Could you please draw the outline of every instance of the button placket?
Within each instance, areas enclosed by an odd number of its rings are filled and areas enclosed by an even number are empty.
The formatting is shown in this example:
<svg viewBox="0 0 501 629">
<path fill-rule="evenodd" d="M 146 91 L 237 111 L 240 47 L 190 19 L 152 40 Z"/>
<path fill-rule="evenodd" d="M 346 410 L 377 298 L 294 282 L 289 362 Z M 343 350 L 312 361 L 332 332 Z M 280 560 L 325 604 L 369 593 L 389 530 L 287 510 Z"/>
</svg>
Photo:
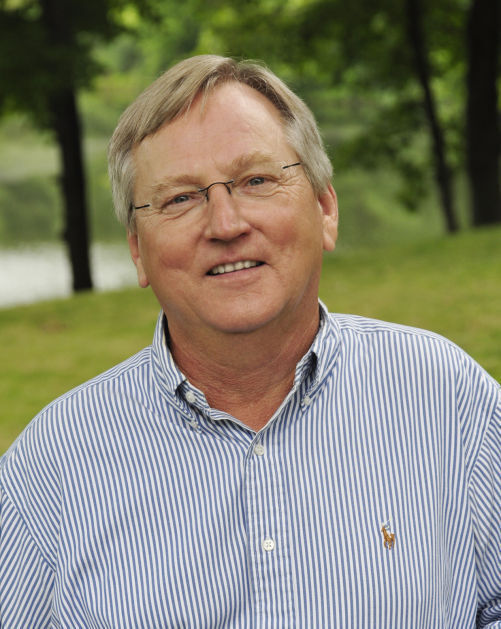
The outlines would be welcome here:
<svg viewBox="0 0 501 629">
<path fill-rule="evenodd" d="M 247 508 L 249 531 L 250 568 L 252 577 L 256 613 L 269 613 L 279 615 L 289 620 L 292 608 L 291 569 L 288 548 L 288 522 L 284 505 L 286 500 L 282 470 L 280 463 L 280 453 L 273 448 L 274 430 L 266 430 L 257 439 L 264 439 L 265 443 L 255 442 L 248 451 L 246 468 L 247 478 Z M 275 597 L 272 593 L 276 587 L 280 591 L 280 595 Z"/>
</svg>

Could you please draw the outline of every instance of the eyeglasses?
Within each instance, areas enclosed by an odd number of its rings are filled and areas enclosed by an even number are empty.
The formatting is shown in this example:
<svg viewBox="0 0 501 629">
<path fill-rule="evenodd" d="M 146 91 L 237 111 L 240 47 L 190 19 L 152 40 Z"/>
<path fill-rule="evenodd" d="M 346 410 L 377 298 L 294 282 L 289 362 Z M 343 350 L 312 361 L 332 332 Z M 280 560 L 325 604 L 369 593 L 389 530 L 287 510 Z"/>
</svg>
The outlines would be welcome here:
<svg viewBox="0 0 501 629">
<path fill-rule="evenodd" d="M 289 169 L 301 165 L 301 162 L 283 165 L 275 162 L 266 162 L 262 164 L 255 164 L 228 181 L 216 181 L 203 188 L 195 187 L 191 188 L 185 185 L 180 184 L 161 186 L 154 195 L 151 202 L 137 206 L 133 206 L 133 210 L 141 210 L 149 208 L 153 211 L 172 218 L 176 218 L 202 205 L 209 200 L 209 190 L 216 185 L 223 185 L 229 194 L 237 196 L 242 204 L 258 202 L 271 196 L 283 188 L 291 178 Z"/>
</svg>

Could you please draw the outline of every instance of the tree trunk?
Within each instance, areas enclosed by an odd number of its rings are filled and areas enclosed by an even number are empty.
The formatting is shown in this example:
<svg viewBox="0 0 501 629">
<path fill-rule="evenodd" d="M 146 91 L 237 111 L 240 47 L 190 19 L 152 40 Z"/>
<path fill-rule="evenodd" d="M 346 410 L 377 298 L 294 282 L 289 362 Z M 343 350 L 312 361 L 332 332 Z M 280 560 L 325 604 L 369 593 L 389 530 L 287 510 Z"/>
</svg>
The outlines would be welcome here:
<svg viewBox="0 0 501 629">
<path fill-rule="evenodd" d="M 501 222 L 500 156 L 501 148 L 501 132 L 498 114 L 497 78 L 500 37 L 499 32 L 500 24 L 499 5 L 497 0 L 472 0 L 469 12 L 467 34 L 468 61 L 467 84 L 467 104 L 466 123 L 467 165 L 472 201 L 472 219 L 475 226 Z"/>
<path fill-rule="evenodd" d="M 88 290 L 92 288 L 89 255 L 89 236 L 88 232 L 86 194 L 80 121 L 77 107 L 72 66 L 64 63 L 73 51 L 74 43 L 73 25 L 71 21 L 71 7 L 67 0 L 39 0 L 42 11 L 42 21 L 45 27 L 49 43 L 54 50 L 59 50 L 59 55 L 57 59 L 61 61 L 61 67 L 57 68 L 57 61 L 54 70 L 62 75 L 51 92 L 47 103 L 50 114 L 50 124 L 55 133 L 60 148 L 62 167 L 61 184 L 65 210 L 65 223 L 64 236 L 68 249 L 72 271 L 74 291 Z"/>
<path fill-rule="evenodd" d="M 64 199 L 65 211 L 65 221 L 64 236 L 68 249 L 72 272 L 73 291 L 92 290 L 89 254 L 89 238 L 87 222 L 86 195 L 80 126 L 75 94 L 70 88 L 52 96 L 50 104 L 53 126 L 61 152 L 62 166 L 61 186 Z"/>
<path fill-rule="evenodd" d="M 458 230 L 458 224 L 453 199 L 451 170 L 448 165 L 446 155 L 444 135 L 437 115 L 435 102 L 430 82 L 430 72 L 424 40 L 421 17 L 422 12 L 419 0 L 407 0 L 406 4 L 407 14 L 407 30 L 413 53 L 416 73 L 423 92 L 424 106 L 432 137 L 435 177 L 440 191 L 441 205 L 447 230 L 452 233 Z"/>
</svg>

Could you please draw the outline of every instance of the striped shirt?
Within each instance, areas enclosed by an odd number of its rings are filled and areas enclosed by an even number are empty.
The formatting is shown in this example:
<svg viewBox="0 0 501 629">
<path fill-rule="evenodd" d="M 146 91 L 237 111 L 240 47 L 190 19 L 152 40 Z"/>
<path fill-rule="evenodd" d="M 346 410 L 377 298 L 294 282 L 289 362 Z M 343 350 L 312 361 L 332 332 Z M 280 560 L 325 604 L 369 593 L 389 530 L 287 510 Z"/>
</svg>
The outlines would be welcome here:
<svg viewBox="0 0 501 629">
<path fill-rule="evenodd" d="M 323 309 L 320 329 L 310 349 L 297 366 L 293 388 L 266 426 L 256 433 L 231 416 L 209 407 L 202 392 L 194 388 L 177 368 L 168 349 L 160 316 L 152 345 L 120 365 L 59 398 L 36 417 L 1 460 L 0 624 L 3 629 L 70 628 L 114 629 L 207 628 L 270 629 L 274 628 L 409 629 L 501 627 L 501 387 L 454 344 L 432 333 L 349 315 L 328 315 Z"/>
</svg>

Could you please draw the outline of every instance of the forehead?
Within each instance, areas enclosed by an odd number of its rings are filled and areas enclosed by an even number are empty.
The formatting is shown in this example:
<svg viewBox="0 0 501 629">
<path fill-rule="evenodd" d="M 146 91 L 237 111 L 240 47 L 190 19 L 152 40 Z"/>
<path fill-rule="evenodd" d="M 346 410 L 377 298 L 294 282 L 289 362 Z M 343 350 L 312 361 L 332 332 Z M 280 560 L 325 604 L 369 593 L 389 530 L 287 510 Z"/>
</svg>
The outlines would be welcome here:
<svg viewBox="0 0 501 629">
<path fill-rule="evenodd" d="M 187 113 L 161 127 L 156 133 L 146 138 L 135 148 L 133 155 L 135 166 L 137 187 L 157 183 L 162 177 L 192 173 L 208 174 L 208 170 L 224 169 L 225 165 L 249 154 L 259 152 L 275 156 L 280 160 L 288 158 L 284 153 L 293 154 L 287 143 L 282 118 L 275 106 L 259 92 L 245 85 L 237 83 L 229 83 L 218 87 L 205 98 L 198 97 Z"/>
</svg>

